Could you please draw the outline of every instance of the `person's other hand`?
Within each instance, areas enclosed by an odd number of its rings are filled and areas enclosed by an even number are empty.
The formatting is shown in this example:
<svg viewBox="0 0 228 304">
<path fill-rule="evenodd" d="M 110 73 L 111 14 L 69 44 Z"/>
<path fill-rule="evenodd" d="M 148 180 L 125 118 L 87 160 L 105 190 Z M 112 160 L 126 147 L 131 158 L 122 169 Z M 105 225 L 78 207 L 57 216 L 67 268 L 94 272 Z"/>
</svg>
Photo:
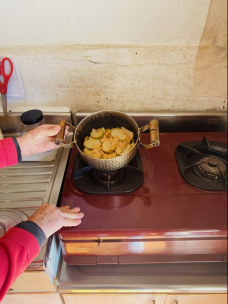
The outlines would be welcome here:
<svg viewBox="0 0 228 304">
<path fill-rule="evenodd" d="M 58 208 L 52 204 L 43 203 L 40 207 L 33 215 L 28 218 L 28 221 L 32 221 L 38 225 L 43 231 L 45 234 L 47 238 L 58 230 L 64 226 L 66 227 L 77 226 L 81 224 L 81 220 L 84 216 L 84 214 L 80 212 L 80 208 L 76 207 L 76 208 L 69 209 L 71 208 L 68 206 L 66 206 Z"/>
<path fill-rule="evenodd" d="M 21 154 L 22 158 L 26 157 L 30 155 L 49 151 L 53 149 L 59 148 L 60 146 L 55 144 L 54 141 L 55 137 L 60 130 L 61 129 L 60 125 L 54 125 L 44 124 L 29 132 L 23 136 L 18 138 L 17 139 L 19 145 L 21 150 Z M 69 128 L 67 125 L 65 132 L 65 138 L 66 136 Z"/>
</svg>

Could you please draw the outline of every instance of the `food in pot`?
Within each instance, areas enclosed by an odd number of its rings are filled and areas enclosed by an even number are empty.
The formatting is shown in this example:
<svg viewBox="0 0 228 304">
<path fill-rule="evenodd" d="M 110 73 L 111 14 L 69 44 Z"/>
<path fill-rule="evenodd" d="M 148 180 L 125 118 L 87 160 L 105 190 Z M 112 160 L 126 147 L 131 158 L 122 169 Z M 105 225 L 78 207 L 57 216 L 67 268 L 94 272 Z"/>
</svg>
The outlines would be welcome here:
<svg viewBox="0 0 228 304">
<path fill-rule="evenodd" d="M 123 155 L 127 153 L 131 148 L 130 144 L 127 144 L 126 148 L 118 155 Z"/>
<path fill-rule="evenodd" d="M 120 139 L 118 140 L 125 141 L 127 137 L 127 136 L 126 132 L 120 129 L 120 128 L 116 128 L 112 130 L 111 133 L 112 137 L 114 138 L 116 136 Z"/>
<path fill-rule="evenodd" d="M 132 140 L 134 136 L 134 133 L 130 131 L 123 127 L 120 128 L 125 131 L 128 136 L 129 134 L 130 139 Z"/>
<path fill-rule="evenodd" d="M 87 155 L 94 158 L 98 158 L 101 159 L 103 155 L 102 154 L 99 150 L 94 150 L 96 149 L 92 150 L 88 149 L 89 148 L 84 148 L 83 152 Z"/>
<path fill-rule="evenodd" d="M 103 127 L 98 129 L 92 129 L 91 136 L 85 138 L 84 144 L 84 148 L 83 152 L 87 155 L 94 158 L 103 159 L 111 159 L 126 154 L 134 145 L 134 133 L 123 127 L 110 129 L 104 129 Z"/>
<path fill-rule="evenodd" d="M 97 139 L 103 138 L 103 137 L 105 133 L 105 129 L 103 128 L 101 128 L 97 130 L 93 129 L 92 128 L 92 132 L 90 134 L 92 138 Z"/>
<path fill-rule="evenodd" d="M 102 144 L 102 150 L 107 153 L 111 153 L 115 150 L 110 147 L 112 147 L 112 143 L 111 143 L 107 141 L 103 143 Z"/>
<path fill-rule="evenodd" d="M 101 145 L 101 144 L 100 140 L 92 138 L 93 137 L 87 137 L 84 142 L 84 146 L 87 148 L 92 150 L 93 149 L 99 148 Z"/>
</svg>

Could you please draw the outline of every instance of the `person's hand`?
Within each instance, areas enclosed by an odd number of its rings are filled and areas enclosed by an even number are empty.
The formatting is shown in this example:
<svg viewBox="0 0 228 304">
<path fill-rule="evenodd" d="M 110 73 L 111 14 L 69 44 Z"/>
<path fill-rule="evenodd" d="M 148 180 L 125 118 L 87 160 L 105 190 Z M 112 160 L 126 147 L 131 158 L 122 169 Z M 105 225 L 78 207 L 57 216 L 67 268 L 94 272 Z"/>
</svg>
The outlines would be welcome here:
<svg viewBox="0 0 228 304">
<path fill-rule="evenodd" d="M 52 125 L 44 124 L 29 132 L 23 136 L 18 138 L 17 139 L 19 146 L 20 146 L 22 158 L 26 157 L 30 155 L 49 151 L 53 149 L 60 148 L 60 146 L 55 144 L 54 141 L 55 137 L 60 130 L 61 129 L 60 125 Z M 69 128 L 67 125 L 65 132 L 65 138 L 66 136 Z"/>
<path fill-rule="evenodd" d="M 64 226 L 66 227 L 77 226 L 81 224 L 81 220 L 84 216 L 84 214 L 80 212 L 80 208 L 76 207 L 76 208 L 69 209 L 71 208 L 68 206 L 66 206 L 58 208 L 52 204 L 43 203 L 40 207 L 33 215 L 28 218 L 28 221 L 32 221 L 38 225 L 43 231 L 47 238 L 58 230 Z"/>
</svg>

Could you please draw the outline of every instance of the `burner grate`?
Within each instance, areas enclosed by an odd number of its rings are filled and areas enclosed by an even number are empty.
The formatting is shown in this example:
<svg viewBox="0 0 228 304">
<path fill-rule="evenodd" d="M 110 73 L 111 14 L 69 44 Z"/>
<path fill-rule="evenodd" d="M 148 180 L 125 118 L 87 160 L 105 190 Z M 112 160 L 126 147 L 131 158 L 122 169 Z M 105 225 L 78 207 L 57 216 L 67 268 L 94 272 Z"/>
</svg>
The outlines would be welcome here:
<svg viewBox="0 0 228 304">
<path fill-rule="evenodd" d="M 73 180 L 74 185 L 80 190 L 86 193 L 91 194 L 123 194 L 132 192 L 139 188 L 142 184 L 144 179 L 143 169 L 141 159 L 139 152 L 138 152 L 133 160 L 126 166 L 118 170 L 112 171 L 100 171 L 95 169 L 84 162 L 79 153 L 77 155 L 75 160 Z"/>
<path fill-rule="evenodd" d="M 177 146 L 176 152 L 176 156 L 180 171 L 185 180 L 194 186 L 201 189 L 206 190 L 222 191 L 227 190 L 227 146 L 225 143 L 217 142 L 213 142 L 209 143 L 205 136 L 201 142 L 186 142 Z"/>
</svg>

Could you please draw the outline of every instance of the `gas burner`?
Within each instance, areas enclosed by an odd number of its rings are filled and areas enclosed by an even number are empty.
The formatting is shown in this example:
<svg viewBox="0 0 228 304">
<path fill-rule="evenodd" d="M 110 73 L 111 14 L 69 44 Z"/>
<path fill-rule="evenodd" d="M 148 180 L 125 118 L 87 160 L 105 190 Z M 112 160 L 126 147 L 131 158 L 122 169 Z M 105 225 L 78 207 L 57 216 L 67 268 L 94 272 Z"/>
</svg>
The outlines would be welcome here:
<svg viewBox="0 0 228 304">
<path fill-rule="evenodd" d="M 74 185 L 80 190 L 86 193 L 91 194 L 123 194 L 132 192 L 139 188 L 143 184 L 144 177 L 142 165 L 141 158 L 139 153 L 137 153 L 134 159 L 126 166 L 118 170 L 112 171 L 99 171 L 88 165 L 84 162 L 79 153 L 78 153 L 75 160 L 73 180 Z"/>
<path fill-rule="evenodd" d="M 101 183 L 104 185 L 107 185 L 109 188 L 109 185 L 114 185 L 120 181 L 123 175 L 123 170 L 121 167 L 121 169 L 113 171 L 101 171 L 94 169 L 93 170 L 93 174 L 96 179 Z"/>
<path fill-rule="evenodd" d="M 196 172 L 199 176 L 207 179 L 212 180 L 222 179 L 222 178 L 226 173 L 226 165 L 220 160 L 216 158 L 212 157 L 203 157 L 198 165 L 199 166 L 195 166 L 195 170 Z"/>
<path fill-rule="evenodd" d="M 208 142 L 205 136 L 201 142 L 186 142 L 179 145 L 176 150 L 176 156 L 180 171 L 185 180 L 194 186 L 203 190 L 216 191 L 227 191 L 227 144 L 220 142 Z"/>
</svg>

